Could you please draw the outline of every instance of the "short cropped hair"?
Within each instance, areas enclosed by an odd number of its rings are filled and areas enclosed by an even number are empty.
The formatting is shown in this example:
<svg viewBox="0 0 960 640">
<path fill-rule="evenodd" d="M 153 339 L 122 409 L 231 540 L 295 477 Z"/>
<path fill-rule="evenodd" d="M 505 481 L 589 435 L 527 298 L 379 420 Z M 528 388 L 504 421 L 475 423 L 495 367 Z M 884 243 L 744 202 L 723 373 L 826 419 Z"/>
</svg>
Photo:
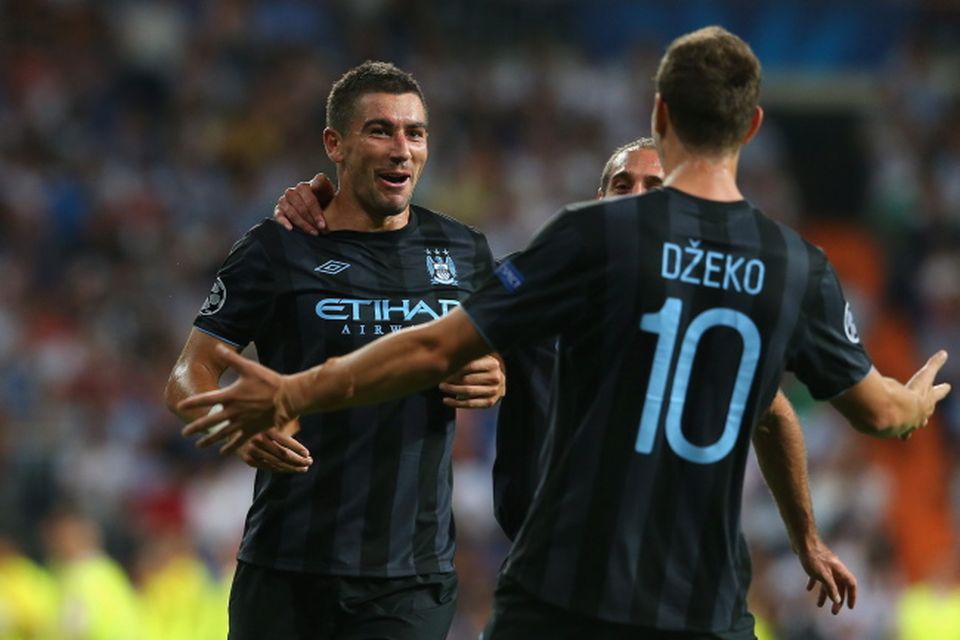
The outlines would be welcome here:
<svg viewBox="0 0 960 640">
<path fill-rule="evenodd" d="M 356 103 L 362 96 L 371 93 L 384 93 L 396 95 L 411 93 L 417 94 L 426 111 L 426 102 L 420 87 L 412 75 L 387 62 L 369 60 L 349 70 L 335 82 L 328 96 L 326 107 L 326 116 L 327 126 L 344 134 L 352 121 Z"/>
<path fill-rule="evenodd" d="M 656 147 L 655 142 L 652 138 L 642 137 L 631 142 L 625 144 L 615 149 L 604 166 L 601 177 L 600 189 L 601 193 L 605 193 L 609 185 L 612 175 L 615 166 L 622 154 L 626 154 L 641 149 L 655 150 Z"/>
<path fill-rule="evenodd" d="M 668 107 L 670 121 L 679 139 L 688 147 L 704 153 L 721 153 L 736 148 L 749 130 L 758 101 L 761 72 L 760 62 L 750 48 L 742 39 L 718 26 L 712 26 L 681 36 L 671 43 L 661 61 L 655 79 L 656 89 Z"/>
</svg>

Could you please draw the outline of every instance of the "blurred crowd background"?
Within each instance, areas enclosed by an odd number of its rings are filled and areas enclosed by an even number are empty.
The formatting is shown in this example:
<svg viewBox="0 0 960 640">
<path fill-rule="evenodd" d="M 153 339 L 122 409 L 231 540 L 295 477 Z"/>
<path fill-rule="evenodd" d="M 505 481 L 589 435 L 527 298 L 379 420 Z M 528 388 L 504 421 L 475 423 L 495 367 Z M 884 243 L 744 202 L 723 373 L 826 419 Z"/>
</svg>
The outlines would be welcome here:
<svg viewBox="0 0 960 640">
<path fill-rule="evenodd" d="M 518 248 L 563 203 L 592 197 L 611 149 L 648 132 L 652 77 L 666 43 L 685 31 L 718 22 L 747 39 L 764 62 L 765 127 L 741 159 L 744 191 L 755 204 L 823 246 L 839 270 L 878 368 L 906 379 L 936 347 L 953 350 L 942 378 L 960 384 L 960 5 L 947 0 L 664 2 L 616 0 L 485 0 L 481 2 L 410 0 L 0 0 L 0 639 L 224 638 L 227 584 L 244 515 L 251 498 L 253 471 L 237 461 L 194 450 L 160 400 L 164 383 L 217 268 L 233 241 L 265 215 L 285 187 L 331 167 L 322 148 L 325 97 L 335 78 L 367 58 L 390 60 L 417 75 L 429 102 L 431 160 L 414 200 L 483 229 L 497 255 Z M 959 639 L 960 402 L 951 398 L 927 428 L 906 443 L 873 441 L 852 431 L 825 405 L 814 405 L 801 387 L 786 381 L 805 428 L 815 511 L 824 537 L 859 577 L 857 609 L 834 616 L 816 608 L 767 490 L 752 464 L 745 492 L 743 523 L 754 557 L 753 607 L 764 623 L 763 637 L 785 639 Z M 492 518 L 490 475 L 494 414 L 461 412 L 456 445 L 455 505 L 461 597 L 451 639 L 475 638 L 488 615 L 494 577 L 508 547 Z"/>
</svg>

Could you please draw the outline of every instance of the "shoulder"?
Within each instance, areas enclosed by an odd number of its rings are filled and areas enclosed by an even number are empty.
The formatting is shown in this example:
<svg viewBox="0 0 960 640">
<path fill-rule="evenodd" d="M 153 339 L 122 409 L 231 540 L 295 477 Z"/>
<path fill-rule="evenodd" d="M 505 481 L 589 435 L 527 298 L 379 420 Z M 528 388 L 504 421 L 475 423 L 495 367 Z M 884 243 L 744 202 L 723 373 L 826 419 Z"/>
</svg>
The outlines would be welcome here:
<svg viewBox="0 0 960 640">
<path fill-rule="evenodd" d="M 421 226 L 434 226 L 438 227 L 448 234 L 456 234 L 470 236 L 476 239 L 485 239 L 484 234 L 472 226 L 462 222 L 445 213 L 434 211 L 425 207 L 417 205 L 411 205 L 412 210 L 418 215 Z"/>
</svg>

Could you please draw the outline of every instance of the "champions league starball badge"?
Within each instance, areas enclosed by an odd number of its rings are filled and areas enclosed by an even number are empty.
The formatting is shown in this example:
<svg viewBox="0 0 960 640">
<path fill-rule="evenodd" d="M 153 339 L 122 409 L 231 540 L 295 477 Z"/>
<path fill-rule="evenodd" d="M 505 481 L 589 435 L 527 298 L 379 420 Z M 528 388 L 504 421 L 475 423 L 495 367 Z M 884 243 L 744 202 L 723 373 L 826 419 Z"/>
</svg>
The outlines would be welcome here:
<svg viewBox="0 0 960 640">
<path fill-rule="evenodd" d="M 855 322 L 850 304 L 846 303 L 844 314 L 844 329 L 846 336 L 851 343 L 858 344 L 860 341 L 859 333 Z"/>
<path fill-rule="evenodd" d="M 427 271 L 431 284 L 453 286 L 457 285 L 457 273 L 455 264 L 447 249 L 442 250 L 436 249 L 426 249 L 426 265 Z"/>
<path fill-rule="evenodd" d="M 199 312 L 202 315 L 207 316 L 215 314 L 222 308 L 225 302 L 227 294 L 225 286 L 221 279 L 218 277 L 212 286 L 210 292 L 204 302 Z"/>
</svg>

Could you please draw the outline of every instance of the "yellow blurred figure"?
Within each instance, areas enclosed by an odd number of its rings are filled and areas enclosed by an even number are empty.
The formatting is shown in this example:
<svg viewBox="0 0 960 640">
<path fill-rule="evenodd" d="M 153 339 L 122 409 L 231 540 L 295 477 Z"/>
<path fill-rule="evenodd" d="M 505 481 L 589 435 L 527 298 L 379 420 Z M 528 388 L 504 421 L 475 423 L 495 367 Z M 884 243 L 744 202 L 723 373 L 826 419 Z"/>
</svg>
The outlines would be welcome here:
<svg viewBox="0 0 960 640">
<path fill-rule="evenodd" d="M 776 640 L 776 636 L 765 619 L 755 613 L 754 612 L 755 620 L 755 634 L 758 640 Z"/>
<path fill-rule="evenodd" d="M 124 571 L 116 562 L 103 553 L 98 528 L 87 518 L 74 512 L 60 512 L 48 519 L 44 528 L 44 540 L 50 556 L 59 593 L 54 637 L 58 640 L 140 640 L 142 636 L 138 624 L 136 596 Z"/>
<path fill-rule="evenodd" d="M 922 640 L 960 638 L 960 588 L 953 586 L 942 586 L 925 583 L 918 583 L 907 588 L 901 597 L 898 607 L 899 640 Z"/>
<path fill-rule="evenodd" d="M 140 558 L 140 571 L 141 639 L 146 640 L 223 640 L 226 636 L 226 605 L 218 602 L 219 589 L 204 564 L 194 555 L 189 543 L 181 534 L 171 532 L 152 538 Z M 224 622 L 220 627 L 216 626 L 217 614 Z"/>
<path fill-rule="evenodd" d="M 13 542 L 0 535 L 0 640 L 30 640 L 50 638 L 56 615 L 57 592 L 54 581 L 48 572 L 20 553 Z"/>
</svg>

